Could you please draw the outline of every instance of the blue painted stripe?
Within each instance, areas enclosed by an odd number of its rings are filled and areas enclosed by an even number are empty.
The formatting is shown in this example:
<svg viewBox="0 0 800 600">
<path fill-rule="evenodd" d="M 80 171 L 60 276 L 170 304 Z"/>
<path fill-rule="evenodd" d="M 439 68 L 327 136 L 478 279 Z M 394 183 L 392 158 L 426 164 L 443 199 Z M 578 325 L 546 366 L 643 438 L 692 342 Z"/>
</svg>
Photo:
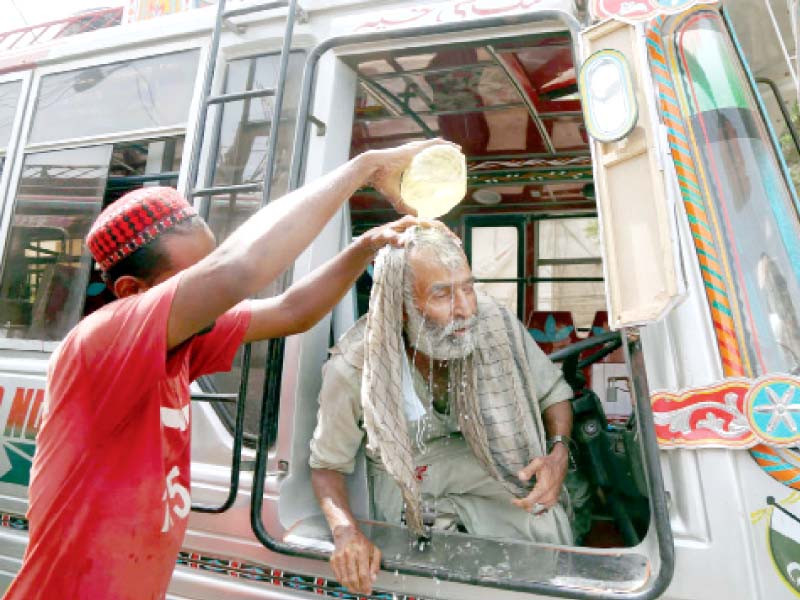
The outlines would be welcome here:
<svg viewBox="0 0 800 600">
<path fill-rule="evenodd" d="M 752 455 L 761 459 L 775 463 L 781 461 L 778 457 L 771 455 L 765 454 L 759 451 L 751 450 Z"/>
<path fill-rule="evenodd" d="M 723 313 L 732 318 L 732 313 L 730 309 L 716 301 L 713 301 L 711 305 L 718 310 Z"/>
</svg>

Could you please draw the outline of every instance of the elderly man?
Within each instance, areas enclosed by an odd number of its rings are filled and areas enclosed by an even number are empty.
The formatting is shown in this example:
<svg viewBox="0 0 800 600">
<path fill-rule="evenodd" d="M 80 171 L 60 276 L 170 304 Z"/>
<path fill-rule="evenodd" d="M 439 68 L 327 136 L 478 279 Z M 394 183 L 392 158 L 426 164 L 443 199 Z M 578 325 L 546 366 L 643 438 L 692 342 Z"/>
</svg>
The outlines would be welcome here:
<svg viewBox="0 0 800 600">
<path fill-rule="evenodd" d="M 344 476 L 354 469 L 354 459 L 366 432 L 374 518 L 400 524 L 402 517 L 413 531 L 423 532 L 422 512 L 435 512 L 437 524 L 456 526 L 476 535 L 561 544 L 571 543 L 571 527 L 559 499 L 568 465 L 568 442 L 572 424 L 571 391 L 558 368 L 547 359 L 515 316 L 490 298 L 476 294 L 470 268 L 457 240 L 441 231 L 416 229 L 403 250 L 384 249 L 378 256 L 369 313 L 340 339 L 325 367 L 317 426 L 311 444 L 312 483 L 335 540 L 332 566 L 339 580 L 355 593 L 369 593 L 380 564 L 380 551 L 361 533 L 349 507 Z"/>
</svg>

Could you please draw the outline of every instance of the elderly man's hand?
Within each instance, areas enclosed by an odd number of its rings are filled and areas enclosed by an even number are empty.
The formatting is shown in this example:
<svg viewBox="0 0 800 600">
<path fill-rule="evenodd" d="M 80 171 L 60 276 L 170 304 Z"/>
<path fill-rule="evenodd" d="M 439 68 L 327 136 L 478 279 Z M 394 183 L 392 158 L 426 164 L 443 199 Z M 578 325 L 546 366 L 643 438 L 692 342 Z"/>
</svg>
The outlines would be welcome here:
<svg viewBox="0 0 800 600">
<path fill-rule="evenodd" d="M 536 484 L 527 497 L 511 500 L 515 505 L 535 514 L 540 514 L 555 505 L 558 501 L 562 485 L 567 472 L 569 457 L 567 448 L 562 444 L 556 444 L 548 455 L 535 458 L 519 473 L 520 481 L 528 482 L 532 476 L 536 476 Z"/>
<path fill-rule="evenodd" d="M 457 145 L 438 138 L 428 140 L 409 143 L 393 148 L 378 150 L 372 150 L 368 152 L 375 162 L 376 169 L 370 181 L 371 185 L 389 200 L 397 211 L 402 214 L 416 215 L 416 211 L 403 202 L 400 195 L 400 184 L 403 171 L 408 167 L 414 156 L 426 148 L 436 145 L 450 145 L 461 149 Z"/>
<path fill-rule="evenodd" d="M 338 581 L 347 588 L 350 592 L 358 594 L 371 594 L 373 584 L 380 569 L 381 551 L 355 527 L 347 527 L 334 531 L 334 537 L 335 549 L 331 557 L 331 564 Z"/>
</svg>

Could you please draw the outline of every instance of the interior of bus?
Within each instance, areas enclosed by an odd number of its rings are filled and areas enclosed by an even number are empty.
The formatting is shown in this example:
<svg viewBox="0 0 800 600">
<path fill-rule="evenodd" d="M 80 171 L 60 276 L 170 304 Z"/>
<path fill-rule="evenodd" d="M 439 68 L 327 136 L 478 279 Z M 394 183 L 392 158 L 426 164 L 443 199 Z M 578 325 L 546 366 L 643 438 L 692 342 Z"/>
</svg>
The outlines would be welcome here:
<svg viewBox="0 0 800 600">
<path fill-rule="evenodd" d="M 468 188 L 466 199 L 442 218 L 461 238 L 480 292 L 489 294 L 513 310 L 545 353 L 551 354 L 587 338 L 608 333 L 600 242 L 589 146 L 576 85 L 571 36 L 567 33 L 551 33 L 520 40 L 418 48 L 360 56 L 348 63 L 359 74 L 351 141 L 351 157 L 363 151 L 436 136 L 459 144 L 467 158 Z M 576 508 L 576 540 L 582 545 L 603 547 L 636 545 L 646 533 L 649 516 L 644 479 L 635 438 L 635 419 L 622 349 L 618 348 L 582 366 L 576 378 L 574 363 L 568 378 L 576 394 L 574 434 L 580 473 L 590 477 L 594 492 L 586 504 Z M 396 217 L 391 206 L 371 189 L 360 189 L 349 201 L 353 236 Z M 366 272 L 356 285 L 359 317 L 367 311 L 371 278 Z M 584 360 L 599 349 L 596 345 L 580 353 Z"/>
</svg>

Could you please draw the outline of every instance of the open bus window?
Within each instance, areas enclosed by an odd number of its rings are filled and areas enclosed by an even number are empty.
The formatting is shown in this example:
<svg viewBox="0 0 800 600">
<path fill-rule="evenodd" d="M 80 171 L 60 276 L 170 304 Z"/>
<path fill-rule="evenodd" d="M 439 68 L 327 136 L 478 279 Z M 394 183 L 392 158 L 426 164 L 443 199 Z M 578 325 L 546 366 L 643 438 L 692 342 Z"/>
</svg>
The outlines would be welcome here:
<svg viewBox="0 0 800 600">
<path fill-rule="evenodd" d="M 506 43 L 479 43 L 382 51 L 343 59 L 355 72 L 357 81 L 350 154 L 438 135 L 461 145 L 467 155 L 468 191 L 466 198 L 442 219 L 462 236 L 475 275 L 521 316 L 521 329 L 539 301 L 550 316 L 575 313 L 584 330 L 607 321 L 590 156 L 575 91 L 570 36 L 552 34 Z M 364 533 L 380 548 L 389 568 L 409 569 L 416 574 L 447 572 L 480 585 L 482 581 L 550 582 L 554 585 L 631 592 L 642 588 L 653 566 L 647 540 L 653 529 L 636 413 L 628 402 L 623 422 L 612 426 L 587 384 L 576 383 L 575 422 L 596 434 L 593 440 L 581 440 L 576 474 L 568 484 L 571 503 L 569 542 L 515 534 L 499 527 L 488 535 L 473 528 L 451 508 L 459 501 L 423 503 L 423 510 L 434 525 L 433 540 L 426 553 L 409 547 L 408 531 L 398 524 L 398 503 L 382 482 L 375 487 L 380 458 L 356 448 L 352 473 L 347 480 L 351 508 L 362 521 Z M 305 473 L 292 471 L 281 494 L 280 515 L 288 530 L 285 540 L 330 549 L 328 532 L 323 516 L 308 517 L 311 498 L 298 498 Z M 357 191 L 349 201 L 353 235 L 397 217 L 389 205 L 369 187 Z M 297 394 L 292 434 L 294 459 L 308 465 L 309 457 L 296 450 L 298 436 L 310 439 L 317 420 L 305 431 L 307 414 L 319 408 L 310 398 Z M 426 463 L 414 464 L 417 478 L 431 477 L 438 485 L 459 477 L 457 468 L 441 471 Z M 623 362 L 624 373 L 598 383 L 615 387 L 606 403 L 631 390 L 630 376 Z M 433 405 L 433 389 L 420 382 L 409 364 L 415 390 L 424 407 Z M 487 502 L 480 514 L 490 523 L 510 507 Z M 370 276 L 366 273 L 356 285 L 360 313 L 369 294 Z M 451 433 L 458 409 L 448 407 L 436 425 Z M 341 427 L 343 444 L 358 437 L 358 419 Z M 333 371 L 339 371 L 340 363 L 329 362 L 324 371 L 320 404 Z M 326 450 L 312 449 L 311 464 L 324 471 Z M 537 278 L 565 286 L 535 294 Z M 552 352 L 531 333 L 525 330 L 523 340 Z M 311 448 L 323 437 L 329 412 L 321 413 L 322 424 Z M 567 330 L 567 344 L 576 342 L 573 324 Z M 564 549 L 564 545 L 595 547 L 595 551 Z M 348 393 L 359 387 L 361 379 L 354 377 Z M 615 548 L 612 559 L 597 548 Z"/>
<path fill-rule="evenodd" d="M 25 157 L 11 223 L 0 285 L 0 325 L 5 336 L 14 338 L 59 340 L 79 319 L 91 265 L 90 257 L 84 250 L 83 239 L 102 207 L 112 149 L 110 145 L 32 154 Z"/>
<path fill-rule="evenodd" d="M 264 97 L 231 102 L 218 107 L 222 112 L 220 123 L 218 152 L 208 158 L 214 165 L 212 181 L 215 186 L 260 182 L 264 178 L 268 142 L 273 119 L 274 97 Z M 286 193 L 304 52 L 291 52 L 277 143 L 270 197 L 276 198 Z M 209 200 L 208 223 L 219 243 L 261 207 L 263 193 L 256 191 L 213 196 Z M 227 65 L 224 93 L 234 93 L 274 87 L 277 82 L 279 67 L 279 54 L 268 54 L 232 60 Z M 258 430 L 258 415 L 266 372 L 267 342 L 256 342 L 251 345 L 251 356 L 248 377 L 246 413 L 245 419 L 246 443 L 252 443 Z M 237 393 L 240 385 L 243 353 L 242 349 L 236 354 L 231 371 L 204 377 L 199 382 L 208 392 Z M 232 432 L 236 409 L 230 404 L 214 403 L 214 409 Z M 280 286 L 278 281 L 259 293 L 260 297 L 271 297 Z"/>
</svg>

